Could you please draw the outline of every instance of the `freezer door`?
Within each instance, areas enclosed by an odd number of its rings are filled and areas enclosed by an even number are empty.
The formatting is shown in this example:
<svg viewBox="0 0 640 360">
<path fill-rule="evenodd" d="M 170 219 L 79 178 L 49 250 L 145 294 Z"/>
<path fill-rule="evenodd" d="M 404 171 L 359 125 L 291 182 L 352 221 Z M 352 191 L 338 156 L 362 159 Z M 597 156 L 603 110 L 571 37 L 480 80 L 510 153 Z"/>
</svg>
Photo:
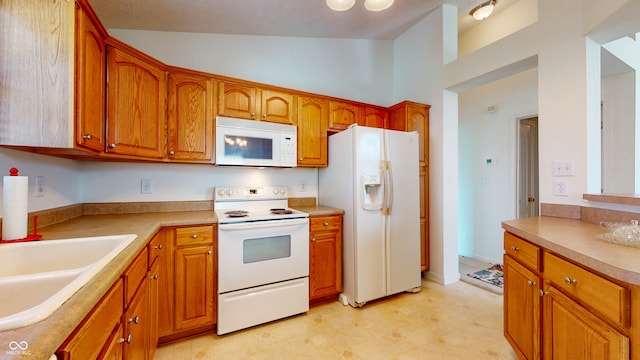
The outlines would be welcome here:
<svg viewBox="0 0 640 360">
<path fill-rule="evenodd" d="M 420 253 L 419 167 L 418 152 L 418 134 L 414 132 L 410 133 L 385 130 L 385 151 L 389 166 L 388 173 L 390 197 L 388 215 L 386 219 L 386 258 L 387 270 L 386 274 L 388 295 L 404 291 L 421 286 Z"/>
<path fill-rule="evenodd" d="M 354 209 L 355 227 L 354 247 L 355 265 L 354 299 L 357 303 L 361 303 L 382 297 L 387 294 L 386 285 L 385 246 L 385 222 L 381 210 L 381 206 L 371 206 L 376 202 L 375 198 L 382 198 L 373 194 L 374 191 L 381 193 L 379 189 L 370 189 L 372 198 L 370 202 L 363 202 L 363 196 L 356 196 L 356 205 Z M 358 194 L 362 194 L 364 183 L 377 183 L 371 174 L 379 174 L 382 170 L 384 151 L 384 133 L 382 129 L 356 126 L 355 129 L 354 140 L 355 147 L 354 160 L 356 179 L 353 179 Z M 385 185 L 381 183 L 380 188 Z M 380 177 L 381 182 L 385 181 Z"/>
</svg>

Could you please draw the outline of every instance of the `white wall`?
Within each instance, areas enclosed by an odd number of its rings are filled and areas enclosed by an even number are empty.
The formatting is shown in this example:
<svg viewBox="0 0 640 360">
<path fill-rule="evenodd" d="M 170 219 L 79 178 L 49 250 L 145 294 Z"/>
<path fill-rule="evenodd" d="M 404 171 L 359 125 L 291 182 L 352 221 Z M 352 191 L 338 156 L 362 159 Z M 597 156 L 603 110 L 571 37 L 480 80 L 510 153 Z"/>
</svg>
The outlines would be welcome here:
<svg viewBox="0 0 640 360">
<path fill-rule="evenodd" d="M 206 34 L 124 30 L 110 29 L 109 34 L 125 42 L 167 64 L 232 77 L 304 91 L 385 106 L 391 105 L 392 89 L 392 69 L 393 61 L 392 42 L 387 40 L 334 39 L 262 36 Z"/>
<path fill-rule="evenodd" d="M 537 70 L 533 69 L 459 94 L 459 254 L 494 263 L 501 263 L 503 251 L 503 230 L 500 225 L 502 221 L 517 218 L 517 155 L 518 119 L 537 115 L 538 108 L 537 99 Z M 492 166 L 486 164 L 486 158 L 496 159 Z M 488 112 L 489 106 L 497 106 L 497 112 Z"/>
<path fill-rule="evenodd" d="M 19 175 L 28 176 L 29 180 L 28 211 L 32 212 L 52 208 L 75 204 L 81 202 L 79 171 L 79 166 L 76 161 L 9 149 L 0 148 L 0 172 L 3 176 L 8 175 L 11 167 L 19 168 Z M 45 197 L 35 197 L 35 176 L 44 176 Z M 11 209 L 3 209 L 0 201 L 0 216 Z M 0 190 L 0 199 L 3 197 Z"/>
</svg>

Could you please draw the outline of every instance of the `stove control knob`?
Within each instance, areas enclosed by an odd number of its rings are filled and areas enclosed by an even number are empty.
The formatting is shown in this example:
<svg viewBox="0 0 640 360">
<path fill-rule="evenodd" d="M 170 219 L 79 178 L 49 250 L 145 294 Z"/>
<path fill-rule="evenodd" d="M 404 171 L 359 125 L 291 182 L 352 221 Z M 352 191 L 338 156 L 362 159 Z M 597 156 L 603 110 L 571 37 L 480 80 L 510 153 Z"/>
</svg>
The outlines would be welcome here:
<svg viewBox="0 0 640 360">
<path fill-rule="evenodd" d="M 225 193 L 224 189 L 218 189 L 217 193 L 219 196 L 223 196 Z"/>
<path fill-rule="evenodd" d="M 227 195 L 231 195 L 233 194 L 233 190 L 231 189 L 227 189 L 226 192 Z"/>
<path fill-rule="evenodd" d="M 273 188 L 273 192 L 274 194 L 278 194 L 279 191 L 278 188 Z"/>
<path fill-rule="evenodd" d="M 280 190 L 280 194 L 284 195 L 285 193 L 286 195 L 286 188 L 281 188 Z"/>
</svg>

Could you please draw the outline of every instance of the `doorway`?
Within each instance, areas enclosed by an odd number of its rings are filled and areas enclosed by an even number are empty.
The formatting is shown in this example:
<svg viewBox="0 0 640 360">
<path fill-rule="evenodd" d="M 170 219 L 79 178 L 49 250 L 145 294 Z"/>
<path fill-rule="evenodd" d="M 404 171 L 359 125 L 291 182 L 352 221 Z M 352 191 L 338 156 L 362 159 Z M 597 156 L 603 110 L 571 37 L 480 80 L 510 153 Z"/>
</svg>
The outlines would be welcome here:
<svg viewBox="0 0 640 360">
<path fill-rule="evenodd" d="M 538 216 L 539 212 L 539 188 L 538 165 L 538 116 L 519 119 L 518 128 L 518 153 L 517 176 L 517 186 L 518 218 L 524 218 Z"/>
</svg>

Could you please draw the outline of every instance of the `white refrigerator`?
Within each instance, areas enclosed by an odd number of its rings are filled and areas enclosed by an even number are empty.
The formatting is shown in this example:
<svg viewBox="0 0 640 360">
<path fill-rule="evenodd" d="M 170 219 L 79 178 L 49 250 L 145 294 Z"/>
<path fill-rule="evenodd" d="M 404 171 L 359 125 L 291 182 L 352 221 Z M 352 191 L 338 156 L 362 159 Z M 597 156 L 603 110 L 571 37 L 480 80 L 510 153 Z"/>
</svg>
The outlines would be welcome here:
<svg viewBox="0 0 640 360">
<path fill-rule="evenodd" d="M 353 125 L 347 129 L 329 137 L 328 152 L 328 167 L 319 170 L 318 204 L 344 209 L 343 248 L 343 293 L 339 295 L 342 302 L 355 307 L 361 307 L 368 301 L 405 291 L 418 292 L 421 285 L 420 251 L 418 134 Z"/>
</svg>

